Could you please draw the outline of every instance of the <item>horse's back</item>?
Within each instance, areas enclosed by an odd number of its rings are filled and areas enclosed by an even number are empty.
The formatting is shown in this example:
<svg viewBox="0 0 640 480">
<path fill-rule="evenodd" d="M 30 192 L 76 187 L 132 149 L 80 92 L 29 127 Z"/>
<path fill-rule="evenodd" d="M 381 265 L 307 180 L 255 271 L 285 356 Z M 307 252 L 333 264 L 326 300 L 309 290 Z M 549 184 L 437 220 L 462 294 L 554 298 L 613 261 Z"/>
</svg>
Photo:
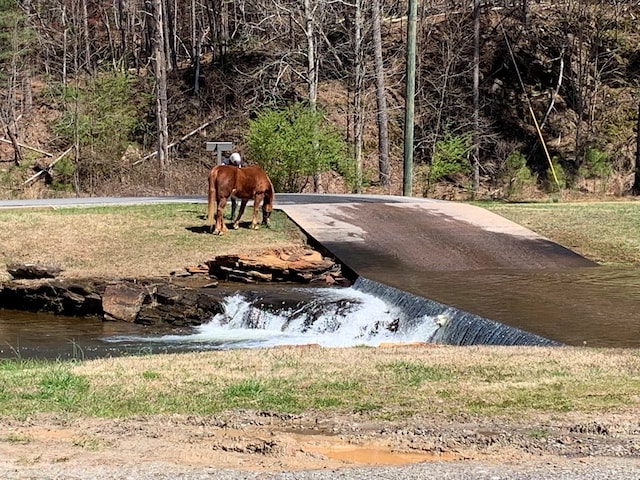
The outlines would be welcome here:
<svg viewBox="0 0 640 480">
<path fill-rule="evenodd" d="M 272 192 L 272 184 L 266 172 L 260 167 L 256 165 L 252 165 L 238 169 L 236 187 L 236 196 L 240 197 L 245 196 L 251 198 L 257 194 L 264 194 Z"/>
<path fill-rule="evenodd" d="M 227 198 L 232 195 L 240 199 L 252 199 L 257 195 L 267 195 L 273 198 L 273 187 L 271 181 L 265 171 L 257 165 L 251 165 L 240 168 L 235 166 L 225 165 L 217 165 L 211 171 L 209 177 L 210 186 L 214 186 L 218 197 L 223 197 Z"/>
</svg>

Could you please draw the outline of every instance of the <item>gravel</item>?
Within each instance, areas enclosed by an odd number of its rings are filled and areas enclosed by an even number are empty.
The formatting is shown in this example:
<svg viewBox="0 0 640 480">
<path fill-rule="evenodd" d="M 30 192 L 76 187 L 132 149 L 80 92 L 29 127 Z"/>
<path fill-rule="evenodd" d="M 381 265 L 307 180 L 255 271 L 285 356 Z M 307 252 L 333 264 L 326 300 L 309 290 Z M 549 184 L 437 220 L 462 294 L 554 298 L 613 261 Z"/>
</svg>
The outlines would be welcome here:
<svg viewBox="0 0 640 480">
<path fill-rule="evenodd" d="M 515 465 L 493 464 L 486 464 L 474 462 L 431 462 L 397 467 L 351 468 L 287 472 L 251 472 L 185 467 L 177 468 L 163 464 L 148 464 L 138 467 L 110 465 L 104 465 L 78 469 L 63 464 L 42 466 L 22 467 L 9 466 L 0 464 L 0 478 L 7 480 L 117 480 L 167 480 L 171 479 L 194 480 L 208 479 L 229 480 L 318 480 L 322 479 L 341 480 L 389 479 L 420 480 L 431 478 L 445 480 L 499 480 L 503 479 L 516 480 L 530 480 L 545 479 L 568 480 L 640 479 L 640 459 L 599 459 L 568 459 L 560 464 L 539 463 Z"/>
</svg>

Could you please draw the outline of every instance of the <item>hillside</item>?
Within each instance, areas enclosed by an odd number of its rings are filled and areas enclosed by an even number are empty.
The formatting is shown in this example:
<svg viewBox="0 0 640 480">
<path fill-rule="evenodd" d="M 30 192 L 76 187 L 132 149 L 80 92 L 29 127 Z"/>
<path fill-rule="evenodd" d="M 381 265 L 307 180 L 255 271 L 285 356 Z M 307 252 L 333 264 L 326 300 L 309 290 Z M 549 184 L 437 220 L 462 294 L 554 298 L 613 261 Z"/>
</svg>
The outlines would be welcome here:
<svg viewBox="0 0 640 480">
<path fill-rule="evenodd" d="M 242 9 L 215 11 L 214 6 L 200 5 L 196 12 L 186 0 L 177 2 L 178 9 L 165 12 L 169 143 L 168 175 L 161 175 L 156 157 L 156 125 L 153 27 L 139 21 L 134 10 L 111 10 L 107 2 L 93 2 L 86 13 L 73 10 L 68 19 L 46 1 L 12 2 L 0 15 L 0 24 L 22 27 L 0 37 L 2 73 L 10 88 L 2 94 L 3 141 L 0 145 L 0 196 L 105 195 L 137 195 L 157 193 L 204 193 L 205 179 L 215 157 L 204 149 L 206 141 L 229 140 L 252 161 L 245 141 L 250 120 L 266 108 L 279 108 L 309 99 L 308 32 L 302 29 L 306 12 L 280 1 L 273 13 L 258 1 L 247 2 Z M 640 28 L 636 20 L 640 7 L 617 1 L 611 6 L 581 0 L 566 0 L 554 3 L 502 2 L 486 2 L 480 12 L 478 135 L 474 135 L 473 66 L 473 12 L 438 1 L 422 5 L 419 11 L 415 123 L 413 194 L 442 198 L 470 198 L 475 178 L 479 183 L 477 197 L 519 199 L 561 194 L 565 197 L 624 195 L 634 187 Z M 378 138 L 374 55 L 368 9 L 364 13 L 362 49 L 354 51 L 356 11 L 318 0 L 311 20 L 317 58 L 317 103 L 328 122 L 342 134 L 349 156 L 358 151 L 356 121 L 363 118 L 362 149 L 363 192 L 398 194 L 402 193 L 406 22 L 404 2 L 382 2 L 382 46 L 389 138 L 390 186 L 379 185 Z M 348 188 L 336 172 L 325 172 L 321 178 L 322 192 L 342 192 Z M 478 175 L 474 176 L 476 143 L 478 147 Z M 535 121 L 539 124 L 546 145 L 540 143 Z"/>
</svg>

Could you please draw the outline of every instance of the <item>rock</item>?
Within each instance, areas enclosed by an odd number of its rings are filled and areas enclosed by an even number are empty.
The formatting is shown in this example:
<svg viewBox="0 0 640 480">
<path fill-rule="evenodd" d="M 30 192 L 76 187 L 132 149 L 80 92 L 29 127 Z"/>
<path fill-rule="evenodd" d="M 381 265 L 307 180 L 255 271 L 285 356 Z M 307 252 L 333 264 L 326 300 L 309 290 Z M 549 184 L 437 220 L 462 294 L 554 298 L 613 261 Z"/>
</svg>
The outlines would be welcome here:
<svg viewBox="0 0 640 480">
<path fill-rule="evenodd" d="M 140 309 L 147 294 L 145 289 L 140 286 L 134 286 L 126 284 L 117 284 L 113 285 L 108 285 L 102 297 L 102 306 L 106 320 L 122 321 L 131 323 L 135 322 Z"/>
<path fill-rule="evenodd" d="M 310 283 L 314 282 L 339 286 L 348 286 L 351 282 L 342 276 L 340 265 L 312 250 L 306 249 L 301 251 L 287 252 L 270 252 L 254 255 L 227 255 L 217 257 L 203 265 L 188 267 L 183 271 L 173 272 L 166 278 L 148 278 L 133 280 L 107 281 L 103 279 L 77 279 L 49 278 L 21 280 L 11 280 L 0 282 L 0 304 L 3 308 L 26 311 L 51 313 L 69 316 L 96 317 L 111 320 L 153 325 L 194 326 L 206 322 L 214 315 L 222 312 L 222 303 L 229 292 L 229 285 L 219 284 L 218 279 L 249 284 L 272 282 Z M 52 267 L 31 265 L 25 269 L 13 267 L 14 272 L 31 272 L 29 276 L 52 275 L 62 270 Z"/>
<path fill-rule="evenodd" d="M 58 276 L 63 270 L 59 267 L 51 265 L 44 265 L 28 263 L 16 264 L 8 265 L 7 268 L 8 273 L 15 279 L 31 279 L 54 278 Z"/>
<path fill-rule="evenodd" d="M 198 265 L 196 266 L 188 266 L 185 268 L 186 272 L 190 274 L 190 275 L 203 274 L 207 274 L 209 273 L 209 269 L 208 265 Z"/>
<path fill-rule="evenodd" d="M 206 262 L 209 268 L 209 275 L 220 280 L 236 281 L 246 283 L 279 281 L 305 283 L 309 283 L 315 280 L 331 284 L 343 284 L 340 272 L 340 266 L 332 260 L 324 257 L 317 251 L 309 249 L 292 253 L 280 252 L 270 252 L 254 255 L 241 255 L 237 254 L 218 256 Z"/>
</svg>

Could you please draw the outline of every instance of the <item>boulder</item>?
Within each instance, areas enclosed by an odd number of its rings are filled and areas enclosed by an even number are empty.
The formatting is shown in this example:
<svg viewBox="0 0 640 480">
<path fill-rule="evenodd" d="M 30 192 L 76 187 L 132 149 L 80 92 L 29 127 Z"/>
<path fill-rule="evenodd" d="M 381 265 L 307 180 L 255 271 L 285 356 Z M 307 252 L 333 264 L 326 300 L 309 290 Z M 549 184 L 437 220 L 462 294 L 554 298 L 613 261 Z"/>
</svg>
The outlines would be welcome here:
<svg viewBox="0 0 640 480">
<path fill-rule="evenodd" d="M 7 272 L 15 279 L 31 279 L 54 278 L 58 276 L 63 270 L 59 267 L 51 265 L 45 265 L 30 263 L 23 263 L 21 264 L 15 264 L 7 265 Z"/>
<path fill-rule="evenodd" d="M 253 255 L 241 255 L 237 254 L 217 256 L 207 262 L 209 269 L 209 275 L 219 280 L 236 281 L 246 283 L 269 282 L 283 281 L 288 282 L 309 283 L 313 281 L 318 281 L 331 284 L 344 282 L 340 273 L 340 266 L 331 259 L 323 257 L 318 251 L 308 249 L 291 253 L 283 252 L 269 252 Z"/>
<path fill-rule="evenodd" d="M 132 323 L 136 321 L 138 314 L 147 294 L 147 290 L 141 286 L 126 284 L 116 284 L 107 286 L 102 298 L 102 306 L 106 320 L 122 321 Z"/>
</svg>

